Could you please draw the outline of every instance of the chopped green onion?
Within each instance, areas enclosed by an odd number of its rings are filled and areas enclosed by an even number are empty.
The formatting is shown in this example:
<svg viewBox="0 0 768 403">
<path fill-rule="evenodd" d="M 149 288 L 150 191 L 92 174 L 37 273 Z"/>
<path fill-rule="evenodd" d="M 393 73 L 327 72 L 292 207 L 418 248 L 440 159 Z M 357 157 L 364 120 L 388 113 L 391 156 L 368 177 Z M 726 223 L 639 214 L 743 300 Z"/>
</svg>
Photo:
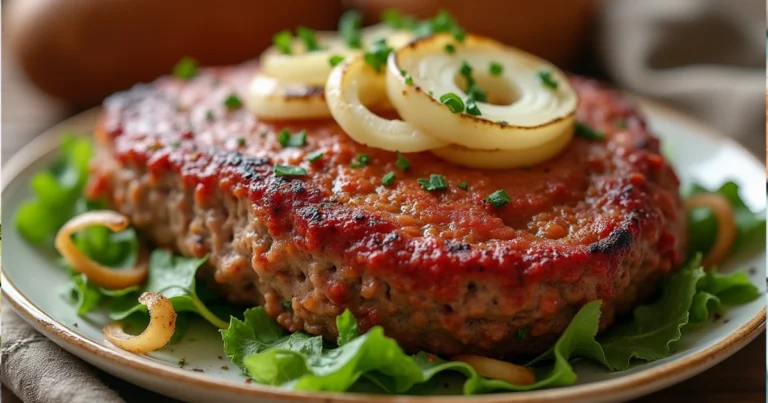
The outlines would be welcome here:
<svg viewBox="0 0 768 403">
<path fill-rule="evenodd" d="M 362 17 L 359 11 L 353 10 L 347 10 L 340 18 L 338 25 L 338 31 L 348 47 L 355 49 L 360 49 L 362 46 L 361 33 Z"/>
<path fill-rule="evenodd" d="M 304 168 L 300 167 L 285 165 L 275 165 L 274 172 L 275 176 L 306 176 L 307 172 Z"/>
<path fill-rule="evenodd" d="M 405 77 L 405 84 L 407 85 L 411 85 L 413 84 L 413 80 L 411 76 L 409 76 L 409 75 Z"/>
<path fill-rule="evenodd" d="M 527 336 L 528 332 L 528 329 L 518 329 L 516 333 L 517 340 L 518 339 L 523 339 Z"/>
<path fill-rule="evenodd" d="M 489 70 L 492 75 L 497 76 L 501 75 L 503 72 L 503 65 L 497 62 L 492 61 L 489 66 Z"/>
<path fill-rule="evenodd" d="M 382 177 L 382 184 L 386 186 L 389 186 L 393 184 L 396 177 L 395 172 L 390 171 Z"/>
<path fill-rule="evenodd" d="M 464 77 L 467 82 L 467 87 L 471 87 L 475 85 L 475 81 L 473 77 L 472 76 L 472 68 L 466 60 L 463 60 L 459 69 L 459 73 Z"/>
<path fill-rule="evenodd" d="M 466 110 L 467 114 L 474 116 L 479 116 L 482 114 L 481 113 L 475 102 L 475 99 L 471 96 L 467 98 L 466 106 Z"/>
<path fill-rule="evenodd" d="M 457 26 L 452 29 L 451 30 L 452 34 L 457 41 L 461 43 L 465 40 L 466 36 L 466 32 L 460 27 Z"/>
<path fill-rule="evenodd" d="M 510 202 L 511 200 L 508 195 L 504 190 L 498 190 L 487 196 L 485 200 L 490 203 L 496 208 L 502 207 Z"/>
<path fill-rule="evenodd" d="M 186 80 L 190 80 L 196 76 L 198 71 L 198 62 L 193 58 L 188 57 L 184 57 L 177 62 L 173 69 L 173 75 L 178 78 Z"/>
<path fill-rule="evenodd" d="M 318 43 L 315 30 L 301 26 L 296 29 L 297 36 L 302 40 L 305 46 L 307 52 L 310 52 L 320 50 L 321 48 Z"/>
<path fill-rule="evenodd" d="M 465 107 L 464 103 L 459 96 L 453 93 L 446 93 L 440 97 L 440 102 L 446 105 L 450 110 L 454 114 L 463 112 Z"/>
<path fill-rule="evenodd" d="M 283 147 L 301 147 L 306 144 L 306 140 L 307 134 L 306 130 L 302 130 L 292 135 L 287 129 L 282 129 L 279 133 L 277 138 L 279 143 Z"/>
<path fill-rule="evenodd" d="M 394 29 L 414 29 L 418 25 L 418 21 L 411 16 L 404 16 L 397 10 L 393 9 L 389 9 L 382 12 L 381 16 L 381 20 L 390 27 Z"/>
<path fill-rule="evenodd" d="M 364 61 L 378 72 L 381 72 L 383 67 L 386 63 L 388 55 L 394 50 L 386 44 L 386 39 L 380 38 L 372 43 L 372 44 L 364 54 Z"/>
<path fill-rule="evenodd" d="M 552 76 L 552 72 L 550 71 L 539 71 L 538 76 L 542 82 L 545 86 L 551 88 L 549 89 L 556 90 L 558 87 L 558 83 Z"/>
<path fill-rule="evenodd" d="M 290 31 L 285 30 L 278 33 L 273 37 L 273 41 L 274 45 L 280 53 L 289 55 L 292 54 L 292 42 L 293 36 Z"/>
<path fill-rule="evenodd" d="M 461 189 L 467 191 L 469 187 L 469 185 L 466 181 L 462 181 L 456 186 Z"/>
<path fill-rule="evenodd" d="M 455 53 L 456 50 L 454 45 L 452 44 L 446 44 L 444 48 L 445 52 L 449 54 L 451 54 Z"/>
<path fill-rule="evenodd" d="M 241 108 L 243 104 L 239 97 L 235 94 L 231 94 L 225 99 L 224 103 L 225 107 L 229 110 L 232 110 Z"/>
<path fill-rule="evenodd" d="M 411 164 L 409 160 L 406 158 L 398 151 L 396 154 L 397 155 L 397 159 L 395 163 L 395 166 L 400 170 L 404 172 L 407 171 Z"/>
<path fill-rule="evenodd" d="M 473 100 L 481 102 L 487 102 L 487 97 L 485 92 L 477 86 L 475 79 L 473 77 L 472 72 L 473 70 L 466 60 L 464 60 L 459 70 L 460 75 L 464 77 L 466 81 L 467 85 L 466 91 L 469 97 Z"/>
<path fill-rule="evenodd" d="M 244 146 L 246 143 L 246 141 L 244 137 L 238 137 L 236 140 L 238 146 Z"/>
<path fill-rule="evenodd" d="M 307 155 L 307 160 L 310 162 L 315 162 L 322 158 L 324 154 L 322 151 L 315 151 Z"/>
<path fill-rule="evenodd" d="M 452 33 L 455 38 L 461 43 L 465 37 L 465 31 L 458 25 L 448 11 L 442 10 L 432 19 L 427 21 L 423 21 L 418 24 L 415 24 L 412 30 L 415 37 L 418 38 L 429 36 L 435 33 L 448 32 Z"/>
<path fill-rule="evenodd" d="M 341 63 L 345 58 L 344 56 L 338 55 L 332 55 L 329 59 L 329 64 L 333 67 L 334 67 Z"/>
<path fill-rule="evenodd" d="M 356 157 L 352 162 L 350 165 L 353 168 L 360 168 L 364 167 L 370 163 L 370 159 L 369 155 L 364 153 L 359 153 Z"/>
<path fill-rule="evenodd" d="M 584 123 L 576 121 L 575 126 L 575 135 L 590 140 L 601 141 L 605 140 L 605 133 L 596 130 Z"/>
<path fill-rule="evenodd" d="M 444 190 L 448 188 L 447 183 L 442 175 L 435 174 L 431 174 L 429 179 L 423 178 L 419 178 L 417 181 L 420 186 L 424 189 L 428 191 Z"/>
</svg>

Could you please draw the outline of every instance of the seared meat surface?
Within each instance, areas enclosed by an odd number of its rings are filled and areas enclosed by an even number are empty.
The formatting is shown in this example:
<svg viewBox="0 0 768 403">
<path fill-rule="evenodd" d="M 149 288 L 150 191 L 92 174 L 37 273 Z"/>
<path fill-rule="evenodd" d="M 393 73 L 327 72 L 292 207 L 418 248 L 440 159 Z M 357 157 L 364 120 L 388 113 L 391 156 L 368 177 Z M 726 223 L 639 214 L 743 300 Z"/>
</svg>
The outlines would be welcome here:
<svg viewBox="0 0 768 403">
<path fill-rule="evenodd" d="M 596 82 L 576 77 L 571 80 L 580 95 L 578 119 L 608 136 L 604 142 L 576 138 L 561 155 L 539 166 L 505 171 L 474 170 L 452 165 L 426 153 L 404 155 L 412 163 L 406 173 L 396 169 L 396 154 L 355 144 L 333 121 L 260 122 L 244 109 L 227 109 L 223 101 L 230 95 L 245 91 L 254 66 L 211 69 L 189 82 L 168 77 L 108 98 L 97 132 L 99 151 L 93 162 L 89 196 L 105 198 L 153 242 L 191 256 L 209 256 L 209 265 L 198 275 L 215 286 L 224 298 L 243 305 L 260 304 L 286 328 L 336 338 L 335 317 L 349 307 L 363 330 L 379 324 L 407 350 L 450 355 L 466 352 L 502 357 L 543 351 L 557 338 L 583 303 L 603 299 L 602 329 L 656 290 L 659 280 L 683 261 L 685 215 L 678 193 L 679 180 L 660 154 L 659 143 L 630 104 Z M 307 144 L 301 147 L 281 147 L 278 132 L 307 130 Z M 450 187 L 442 191 L 424 191 L 416 181 L 432 174 L 443 174 Z M 276 177 L 273 172 L 275 164 L 303 166 L 309 174 L 303 177 Z M 484 201 L 486 195 L 503 188 L 512 201 L 499 209 Z M 371 163 L 363 167 L 350 166 L 360 153 L 368 154 Z M 382 176 L 393 170 L 397 177 L 391 187 L 382 185 Z M 323 158 L 311 163 L 305 158 L 313 151 L 323 151 Z M 469 190 L 459 189 L 459 182 L 468 182 Z"/>
</svg>

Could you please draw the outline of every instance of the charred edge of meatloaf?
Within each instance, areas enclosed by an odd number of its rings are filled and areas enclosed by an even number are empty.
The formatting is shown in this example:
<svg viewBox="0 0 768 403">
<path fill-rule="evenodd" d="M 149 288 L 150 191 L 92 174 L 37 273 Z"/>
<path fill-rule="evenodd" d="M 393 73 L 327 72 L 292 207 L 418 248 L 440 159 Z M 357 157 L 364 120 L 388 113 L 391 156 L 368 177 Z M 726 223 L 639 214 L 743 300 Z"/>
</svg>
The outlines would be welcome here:
<svg viewBox="0 0 768 403">
<path fill-rule="evenodd" d="M 576 283 L 546 282 L 530 287 L 524 304 L 507 304 L 501 299 L 506 294 L 490 279 L 467 279 L 462 295 L 449 304 L 438 303 L 425 295 L 390 288 L 391 279 L 349 269 L 343 270 L 339 258 L 321 253 L 308 253 L 296 250 L 289 237 L 274 238 L 255 214 L 251 200 L 236 198 L 219 190 L 205 206 L 196 203 L 192 187 L 185 187 L 177 173 L 169 173 L 158 178 L 149 174 L 144 166 L 123 166 L 103 147 L 93 166 L 100 176 L 107 179 L 109 189 L 105 193 L 116 210 L 129 216 L 136 227 L 158 245 L 172 248 L 187 256 L 210 256 L 209 262 L 198 275 L 218 289 L 226 300 L 239 305 L 261 305 L 287 329 L 293 331 L 304 330 L 333 340 L 337 335 L 335 318 L 348 307 L 359 319 L 376 315 L 376 322 L 408 352 L 425 351 L 441 355 L 469 353 L 505 358 L 526 354 L 536 354 L 546 350 L 570 322 L 576 311 L 587 301 L 597 299 L 598 279 L 582 275 Z M 669 262 L 663 262 L 654 244 L 642 239 L 628 239 L 626 231 L 620 231 L 591 247 L 593 253 L 612 253 L 619 247 L 625 252 L 613 278 L 613 285 L 619 292 L 614 300 L 605 301 L 600 325 L 602 330 L 613 321 L 616 314 L 627 312 L 656 289 L 659 281 L 669 269 Z M 327 297 L 330 284 L 345 283 L 350 298 L 344 305 L 334 303 Z M 548 312 L 540 306 L 545 297 L 558 308 L 556 312 Z M 363 331 L 373 324 L 360 319 Z M 267 264 L 256 256 L 267 256 Z M 290 301 L 289 309 L 283 302 Z"/>
</svg>

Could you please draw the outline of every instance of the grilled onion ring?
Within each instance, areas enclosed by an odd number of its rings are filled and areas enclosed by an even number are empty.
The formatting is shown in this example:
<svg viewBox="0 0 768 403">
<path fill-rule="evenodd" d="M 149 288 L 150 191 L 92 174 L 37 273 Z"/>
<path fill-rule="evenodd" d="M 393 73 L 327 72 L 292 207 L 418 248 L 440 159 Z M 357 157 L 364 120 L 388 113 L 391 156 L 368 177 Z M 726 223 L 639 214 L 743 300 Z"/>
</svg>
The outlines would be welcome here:
<svg viewBox="0 0 768 403">
<path fill-rule="evenodd" d="M 451 361 L 458 361 L 463 362 L 471 366 L 478 374 L 487 378 L 503 380 L 515 385 L 530 385 L 536 382 L 535 374 L 528 368 L 510 363 L 486 357 L 474 355 L 465 354 L 453 357 Z"/>
<path fill-rule="evenodd" d="M 275 78 L 262 74 L 257 74 L 251 82 L 246 97 L 246 105 L 255 116 L 266 119 L 308 119 L 330 117 L 330 112 L 326 104 L 323 92 L 323 87 L 286 83 L 281 82 Z"/>
<path fill-rule="evenodd" d="M 473 149 L 494 150 L 529 150 L 548 143 L 559 137 L 569 136 L 573 129 L 578 98 L 564 74 L 553 65 L 542 59 L 492 40 L 468 34 L 460 46 L 450 34 L 439 34 L 416 40 L 392 53 L 388 59 L 387 88 L 390 101 L 404 120 L 447 142 Z M 472 116 L 464 113 L 454 114 L 436 98 L 451 92 L 466 100 L 468 95 L 454 82 L 463 60 L 473 66 L 474 76 L 489 76 L 489 80 L 500 80 L 498 87 L 508 87 L 516 98 L 508 105 L 496 105 L 477 101 L 481 116 Z M 554 90 L 544 85 L 538 75 L 542 71 L 549 71 L 559 85 Z M 490 77 L 488 69 L 492 61 L 502 64 L 503 72 L 497 77 Z M 405 71 L 412 79 L 414 85 L 407 85 L 401 71 Z M 449 54 L 443 50 L 447 44 L 455 45 L 455 53 Z M 496 123 L 504 120 L 506 124 Z"/>
<path fill-rule="evenodd" d="M 150 322 L 144 331 L 140 334 L 135 336 L 125 333 L 122 324 L 118 322 L 109 323 L 103 330 L 104 337 L 112 344 L 126 351 L 141 354 L 157 350 L 165 346 L 171 339 L 174 334 L 177 315 L 170 300 L 161 294 L 153 292 L 145 292 L 139 298 L 140 303 L 147 306 L 150 317 Z"/>
<path fill-rule="evenodd" d="M 140 253 L 136 268 L 114 270 L 98 263 L 83 254 L 73 242 L 72 235 L 79 231 L 92 226 L 101 225 L 106 227 L 115 232 L 124 230 L 129 224 L 128 217 L 113 211 L 102 210 L 104 211 L 91 211 L 72 218 L 58 231 L 55 240 L 55 246 L 64 259 L 74 270 L 87 276 L 88 280 L 106 289 L 122 289 L 143 283 L 147 277 L 148 273 L 147 256 L 144 250 Z"/>
<path fill-rule="evenodd" d="M 736 225 L 734 212 L 732 207 L 728 200 L 722 195 L 715 193 L 701 193 L 693 196 L 686 200 L 686 208 L 689 210 L 699 207 L 705 207 L 710 208 L 714 215 L 717 223 L 717 237 L 714 243 L 702 260 L 703 267 L 710 267 L 718 264 L 725 259 L 733 246 L 736 236 Z"/>
<path fill-rule="evenodd" d="M 325 89 L 325 96 L 331 113 L 336 121 L 352 139 L 361 144 L 390 151 L 411 152 L 418 152 L 446 146 L 448 143 L 425 133 L 407 122 L 400 120 L 390 120 L 379 117 L 370 111 L 362 102 L 360 98 L 362 94 L 374 94 L 378 91 L 382 91 L 385 82 L 382 75 L 377 73 L 358 56 L 336 66 L 328 79 Z"/>
<path fill-rule="evenodd" d="M 264 51 L 260 58 L 261 72 L 285 82 L 303 83 L 309 86 L 324 86 L 332 68 L 329 63 L 329 57 L 336 55 L 351 57 L 362 53 L 362 49 L 350 49 L 336 32 L 317 32 L 318 42 L 322 49 L 310 52 L 306 52 L 303 42 L 297 38 L 293 38 L 292 49 L 292 54 L 283 54 L 277 48 L 273 46 Z M 413 37 L 409 32 L 393 30 L 384 24 L 379 24 L 361 29 L 362 45 L 366 47 L 379 38 L 387 38 L 388 45 L 397 48 L 408 42 Z"/>
<path fill-rule="evenodd" d="M 456 145 L 450 145 L 446 147 L 433 150 L 431 152 L 441 158 L 450 162 L 467 167 L 483 169 L 508 169 L 522 167 L 527 167 L 546 160 L 560 153 L 570 142 L 572 138 L 572 133 L 569 135 L 558 137 L 548 143 L 536 148 L 529 150 L 525 149 L 521 150 L 475 150 Z"/>
</svg>

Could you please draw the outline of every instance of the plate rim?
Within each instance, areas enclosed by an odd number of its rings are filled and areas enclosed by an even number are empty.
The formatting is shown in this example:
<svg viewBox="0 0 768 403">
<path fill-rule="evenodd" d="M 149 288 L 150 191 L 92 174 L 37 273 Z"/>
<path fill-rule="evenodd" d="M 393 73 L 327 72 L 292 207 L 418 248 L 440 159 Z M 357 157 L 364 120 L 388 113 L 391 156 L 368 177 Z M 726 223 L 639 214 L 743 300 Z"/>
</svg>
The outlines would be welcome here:
<svg viewBox="0 0 768 403">
<path fill-rule="evenodd" d="M 470 400 L 481 403 L 510 402 L 552 402 L 566 400 L 573 401 L 599 401 L 634 397 L 658 391 L 696 375 L 712 367 L 742 348 L 757 337 L 766 327 L 766 308 L 764 307 L 744 324 L 734 331 L 700 352 L 636 373 L 587 384 L 525 392 L 515 392 L 470 396 L 440 396 L 376 395 L 368 394 L 290 391 L 274 387 L 242 383 L 214 378 L 144 359 L 140 356 L 115 349 L 91 340 L 68 328 L 48 315 L 19 289 L 3 271 L 2 276 L 2 295 L 22 318 L 57 344 L 68 350 L 64 345 L 95 358 L 107 359 L 112 365 L 122 365 L 127 370 L 140 371 L 184 384 L 190 384 L 218 394 L 235 393 L 244 397 L 267 398 L 278 400 L 319 399 L 325 402 L 342 402 L 365 401 L 386 403 L 407 401 L 432 403 L 439 402 L 466 402 Z M 97 107 L 78 114 L 50 128 L 16 153 L 2 167 L 2 184 L 0 188 L 4 194 L 6 186 L 33 163 L 56 149 L 55 139 L 61 136 L 62 129 L 85 125 L 96 120 L 101 109 Z M 707 137 L 730 143 L 760 165 L 755 155 L 737 142 L 721 134 L 717 130 L 690 116 L 662 104 L 626 93 L 644 116 L 650 110 L 665 114 L 696 128 L 697 132 Z M 153 390 L 146 385 L 136 385 Z"/>
</svg>

